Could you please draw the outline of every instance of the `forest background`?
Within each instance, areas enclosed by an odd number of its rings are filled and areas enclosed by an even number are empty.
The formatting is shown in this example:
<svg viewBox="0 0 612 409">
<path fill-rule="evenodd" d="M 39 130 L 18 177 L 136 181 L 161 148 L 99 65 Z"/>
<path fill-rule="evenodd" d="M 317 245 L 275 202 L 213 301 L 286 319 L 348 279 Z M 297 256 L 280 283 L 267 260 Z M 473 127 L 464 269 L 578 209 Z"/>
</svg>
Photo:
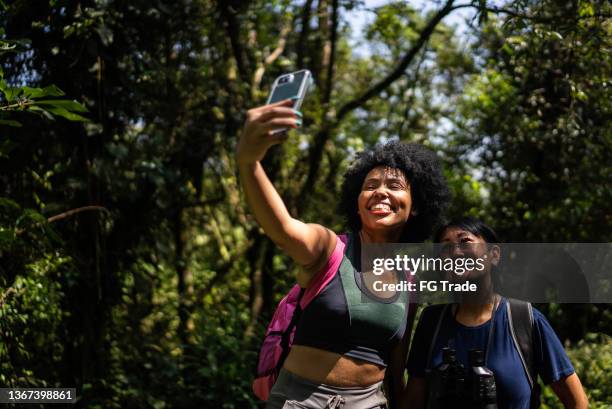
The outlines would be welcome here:
<svg viewBox="0 0 612 409">
<path fill-rule="evenodd" d="M 428 145 L 439 154 L 454 195 L 450 216 L 470 214 L 484 218 L 508 242 L 610 242 L 612 190 L 611 73 L 612 6 L 607 1 L 491 1 L 367 2 L 356 0 L 229 0 L 0 1 L 0 386 L 77 387 L 80 408 L 259 408 L 250 390 L 259 343 L 273 308 L 294 281 L 295 266 L 268 240 L 249 213 L 237 180 L 233 152 L 247 109 L 264 103 L 275 76 L 306 67 L 314 73 L 315 87 L 303 107 L 305 125 L 267 156 L 263 164 L 295 217 L 343 231 L 343 218 L 334 211 L 342 175 L 357 151 L 389 138 Z M 612 310 L 605 304 L 539 304 L 566 346 L 595 408 L 609 407 L 612 397 Z M 559 407 L 557 399 L 545 389 L 545 407 Z M 355 32 L 355 13 L 368 16 Z"/>
</svg>

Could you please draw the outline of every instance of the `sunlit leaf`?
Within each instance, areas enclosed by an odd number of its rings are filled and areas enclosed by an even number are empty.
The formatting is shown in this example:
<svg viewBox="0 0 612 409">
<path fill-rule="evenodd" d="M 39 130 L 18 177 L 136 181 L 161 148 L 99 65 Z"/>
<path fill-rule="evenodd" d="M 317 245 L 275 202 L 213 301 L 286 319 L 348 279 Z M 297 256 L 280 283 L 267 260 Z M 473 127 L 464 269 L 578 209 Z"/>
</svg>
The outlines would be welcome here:
<svg viewBox="0 0 612 409">
<path fill-rule="evenodd" d="M 45 97 L 50 96 L 62 96 L 66 94 L 55 85 L 51 85 L 43 88 L 37 88 L 23 87 L 24 97 L 33 99 Z"/>
</svg>

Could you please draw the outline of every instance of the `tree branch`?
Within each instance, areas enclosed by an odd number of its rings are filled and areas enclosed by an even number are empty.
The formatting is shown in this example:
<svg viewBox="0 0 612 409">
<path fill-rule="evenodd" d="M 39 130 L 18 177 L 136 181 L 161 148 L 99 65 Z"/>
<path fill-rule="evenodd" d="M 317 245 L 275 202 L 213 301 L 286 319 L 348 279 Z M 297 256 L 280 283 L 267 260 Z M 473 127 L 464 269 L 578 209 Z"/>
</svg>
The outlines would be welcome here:
<svg viewBox="0 0 612 409">
<path fill-rule="evenodd" d="M 395 69 L 384 78 L 367 90 L 360 96 L 348 102 L 340 108 L 334 122 L 336 123 L 340 121 L 349 113 L 365 104 L 367 101 L 376 96 L 389 86 L 401 76 L 417 54 L 433 33 L 438 23 L 453 10 L 453 4 L 454 0 L 448 0 L 443 8 L 438 11 L 423 30 L 416 42 L 405 55 Z"/>
<path fill-rule="evenodd" d="M 332 0 L 332 24 L 330 36 L 330 52 L 329 59 L 327 67 L 325 91 L 323 98 L 323 104 L 325 105 L 329 104 L 331 97 L 333 82 L 336 49 L 337 45 L 338 17 L 338 9 L 339 7 L 338 0 Z"/>
<path fill-rule="evenodd" d="M 493 7 L 488 7 L 483 10 L 498 14 L 506 14 L 512 17 L 524 19 L 536 22 L 545 23 L 549 23 L 554 22 L 559 20 L 561 18 L 558 16 L 544 17 L 540 17 L 532 15 L 522 14 L 518 12 L 511 10 L 501 8 Z M 612 17 L 612 15 L 608 14 L 594 14 L 589 16 L 576 16 L 576 20 L 580 20 L 592 18 L 600 18 L 598 17 L 608 18 Z M 476 7 L 475 5 L 472 7 Z"/>
<path fill-rule="evenodd" d="M 498 14 L 506 14 L 512 17 L 519 18 L 542 23 L 548 23 L 556 21 L 560 18 L 555 16 L 547 17 L 540 17 L 533 15 L 523 14 L 516 11 L 503 8 L 495 7 L 486 7 L 482 8 L 477 4 L 471 3 L 469 4 L 460 4 L 452 7 L 451 10 L 452 11 L 463 8 L 474 8 L 479 10 L 493 13 Z M 577 16 L 576 20 L 581 20 L 593 18 L 608 18 L 612 17 L 612 14 L 595 14 L 588 16 Z"/>
<path fill-rule="evenodd" d="M 284 51 L 288 34 L 291 28 L 289 24 L 287 24 L 281 29 L 277 46 L 264 60 L 263 64 L 259 65 L 253 77 L 252 88 L 252 93 L 259 89 L 261 82 L 267 66 L 271 65 L 277 58 L 281 56 Z"/>
<path fill-rule="evenodd" d="M 230 41 L 233 54 L 241 80 L 248 83 L 248 79 L 249 77 L 245 59 L 245 53 L 242 47 L 240 37 L 240 27 L 236 17 L 236 13 L 227 2 L 222 1 L 218 3 L 219 5 L 219 10 L 225 21 L 226 31 Z"/>
<path fill-rule="evenodd" d="M 102 206 L 90 205 L 91 206 L 86 206 L 70 210 L 48 218 L 47 220 L 50 224 L 56 221 L 65 219 L 74 215 L 81 212 L 97 210 L 105 212 L 110 214 L 109 210 Z"/>
<path fill-rule="evenodd" d="M 304 54 L 306 49 L 305 45 L 310 31 L 310 22 L 311 12 L 313 0 L 306 0 L 302 12 L 300 20 L 302 24 L 302 29 L 299 36 L 297 46 L 296 48 L 297 52 L 297 68 L 300 69 L 304 67 Z"/>
<path fill-rule="evenodd" d="M 317 29 L 315 32 L 313 47 L 309 47 L 310 61 L 309 68 L 313 75 L 313 77 L 317 87 L 322 87 L 323 81 L 323 73 L 325 70 L 325 55 L 324 42 L 327 41 L 329 26 L 329 12 L 327 4 L 329 0 L 319 0 L 316 7 L 317 25 L 318 23 Z"/>
<path fill-rule="evenodd" d="M 405 55 L 393 71 L 366 91 L 360 96 L 348 102 L 340 108 L 336 116 L 329 121 L 325 123 L 315 136 L 309 150 L 309 164 L 308 173 L 304 184 L 303 193 L 297 206 L 296 206 L 300 215 L 306 207 L 312 192 L 311 186 L 315 186 L 316 179 L 321 165 L 325 145 L 333 130 L 347 114 L 363 105 L 369 100 L 377 95 L 403 75 L 406 69 L 433 33 L 438 23 L 451 12 L 454 0 L 448 0 L 443 8 L 438 11 L 423 30 L 416 42 Z"/>
<path fill-rule="evenodd" d="M 13 287 L 9 287 L 5 292 L 0 295 L 0 308 L 4 305 L 6 301 L 11 294 L 17 294 L 18 292 Z"/>
</svg>

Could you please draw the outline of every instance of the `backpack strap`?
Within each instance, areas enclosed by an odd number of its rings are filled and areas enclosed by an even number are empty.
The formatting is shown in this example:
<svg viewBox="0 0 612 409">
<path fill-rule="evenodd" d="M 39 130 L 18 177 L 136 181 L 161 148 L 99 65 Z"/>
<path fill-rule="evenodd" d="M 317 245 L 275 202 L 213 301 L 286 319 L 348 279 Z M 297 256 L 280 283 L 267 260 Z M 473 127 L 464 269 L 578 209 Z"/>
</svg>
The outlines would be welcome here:
<svg viewBox="0 0 612 409">
<path fill-rule="evenodd" d="M 290 345 L 291 337 L 293 333 L 293 329 L 296 327 L 301 315 L 303 309 L 300 303 L 305 293 L 305 289 L 301 287 L 298 297 L 295 309 L 292 316 L 291 320 L 287 327 L 281 336 L 281 342 L 282 352 L 276 366 L 276 372 L 279 373 L 290 351 Z"/>
<path fill-rule="evenodd" d="M 344 235 L 338 235 L 335 247 L 327 262 L 315 275 L 306 289 L 303 297 L 300 301 L 300 305 L 302 310 L 322 291 L 333 278 L 337 272 L 345 253 L 345 250 L 348 246 L 349 236 L 342 234 Z"/>
<path fill-rule="evenodd" d="M 533 309 L 531 303 L 525 301 L 509 298 L 507 305 L 507 309 L 509 324 L 513 342 L 518 353 L 532 391 L 530 408 L 538 408 L 540 404 L 540 387 L 537 381 L 537 375 L 535 367 L 535 360 L 533 336 L 534 326 Z"/>
<path fill-rule="evenodd" d="M 442 304 L 440 305 L 435 305 L 429 306 L 423 313 L 422 318 L 421 316 L 423 336 L 425 340 L 431 340 L 426 359 L 426 373 L 431 370 L 431 363 L 436 342 L 438 336 L 446 313 L 451 304 Z"/>
</svg>

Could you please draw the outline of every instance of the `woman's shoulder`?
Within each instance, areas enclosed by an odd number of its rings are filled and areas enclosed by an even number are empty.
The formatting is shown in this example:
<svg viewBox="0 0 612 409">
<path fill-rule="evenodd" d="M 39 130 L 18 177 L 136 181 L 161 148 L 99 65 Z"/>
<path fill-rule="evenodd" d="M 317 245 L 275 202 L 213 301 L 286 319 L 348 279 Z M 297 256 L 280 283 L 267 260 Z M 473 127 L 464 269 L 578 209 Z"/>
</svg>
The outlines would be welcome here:
<svg viewBox="0 0 612 409">
<path fill-rule="evenodd" d="M 344 255 L 348 236 L 344 234 L 338 234 L 334 231 L 330 230 L 334 237 L 333 243 L 330 247 L 330 251 L 326 257 L 324 264 L 318 264 L 315 268 L 305 269 L 306 274 L 310 276 L 308 286 L 314 285 L 317 286 L 325 286 L 336 273 Z"/>
<path fill-rule="evenodd" d="M 545 315 L 537 308 L 533 306 L 532 305 L 532 309 L 534 320 L 535 321 L 544 321 L 548 322 L 548 321 Z"/>
<path fill-rule="evenodd" d="M 518 308 L 525 308 L 531 316 L 534 323 L 535 324 L 539 322 L 547 322 L 545 315 L 531 303 L 527 301 L 503 296 L 501 299 L 499 307 L 504 309 L 511 308 L 511 309 Z"/>
<path fill-rule="evenodd" d="M 503 297 L 502 302 L 509 304 L 507 308 L 511 309 L 511 302 L 513 302 L 515 306 L 521 304 L 528 308 L 530 316 L 531 321 L 534 329 L 534 337 L 546 337 L 555 332 L 545 314 L 543 313 L 537 308 L 530 303 L 526 301 Z M 513 321 L 520 318 L 513 316 L 517 314 L 513 314 L 511 318 Z M 524 316 L 527 314 L 522 314 L 519 316 Z M 508 316 L 508 321 L 510 318 Z"/>
<path fill-rule="evenodd" d="M 556 331 L 554 329 L 551 325 L 546 315 L 536 308 L 532 306 L 534 327 L 537 329 L 537 334 L 541 336 L 547 336 L 553 333 L 556 335 Z"/>
</svg>

